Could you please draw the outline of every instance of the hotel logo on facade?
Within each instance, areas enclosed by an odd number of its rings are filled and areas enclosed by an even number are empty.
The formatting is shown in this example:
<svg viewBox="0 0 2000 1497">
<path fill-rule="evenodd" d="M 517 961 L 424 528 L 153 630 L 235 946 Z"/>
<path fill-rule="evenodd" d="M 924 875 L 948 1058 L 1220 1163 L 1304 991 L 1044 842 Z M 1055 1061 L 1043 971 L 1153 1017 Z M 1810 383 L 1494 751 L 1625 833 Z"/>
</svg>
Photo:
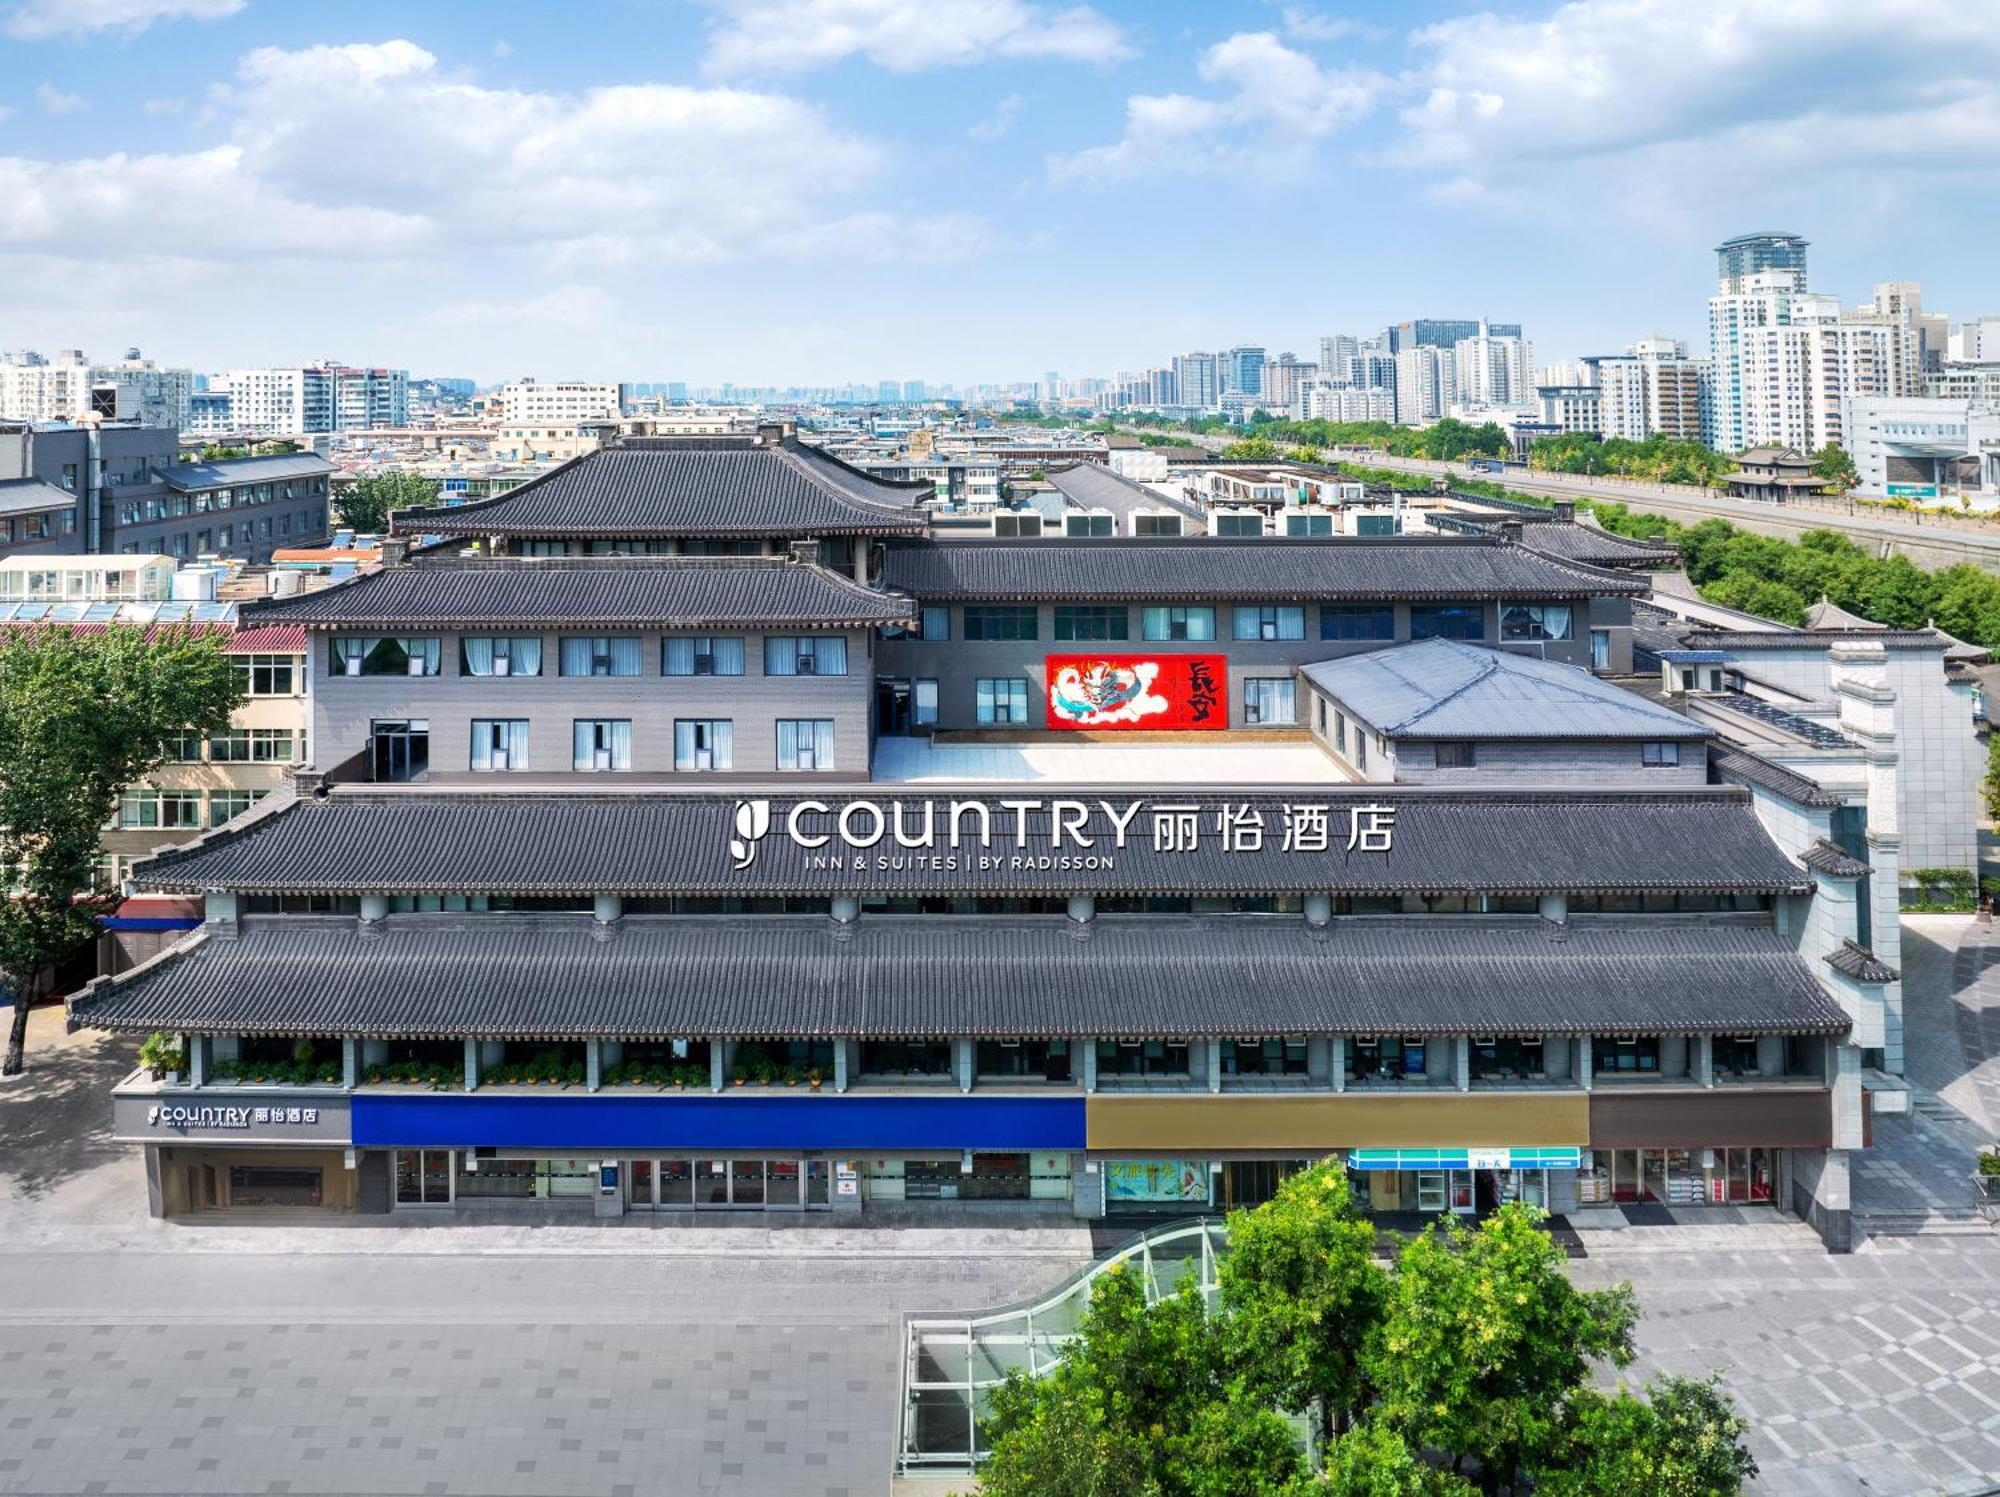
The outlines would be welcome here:
<svg viewBox="0 0 2000 1497">
<path fill-rule="evenodd" d="M 852 800 L 836 803 L 804 797 L 780 812 L 766 798 L 736 802 L 729 848 L 737 873 L 752 868 L 765 841 L 775 833 L 806 854 L 808 871 L 1108 870 L 1127 848 L 1165 855 L 1210 850 L 1229 853 L 1391 853 L 1397 808 L 1381 803 L 1342 805 L 1309 801 L 1268 804 L 1142 799 Z"/>
</svg>

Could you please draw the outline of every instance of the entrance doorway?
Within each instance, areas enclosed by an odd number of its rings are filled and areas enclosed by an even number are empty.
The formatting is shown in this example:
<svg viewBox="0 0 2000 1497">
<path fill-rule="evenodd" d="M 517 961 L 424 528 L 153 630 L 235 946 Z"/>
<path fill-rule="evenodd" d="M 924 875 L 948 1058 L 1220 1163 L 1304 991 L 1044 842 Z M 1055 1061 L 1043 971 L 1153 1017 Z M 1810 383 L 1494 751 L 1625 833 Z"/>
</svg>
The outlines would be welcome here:
<svg viewBox="0 0 2000 1497">
<path fill-rule="evenodd" d="M 674 1158 L 641 1158 L 627 1161 L 624 1174 L 628 1184 L 627 1207 L 633 1211 L 702 1208 L 787 1210 L 828 1207 L 830 1167 L 828 1161 L 791 1158 L 744 1158 L 725 1160 Z"/>
<path fill-rule="evenodd" d="M 370 724 L 370 755 L 371 777 L 376 782 L 401 782 L 420 781 L 427 778 L 429 755 L 429 720 L 376 720 Z"/>
<path fill-rule="evenodd" d="M 907 736 L 912 726 L 911 703 L 911 684 L 907 678 L 878 677 L 876 681 L 876 727 L 879 736 Z"/>
</svg>

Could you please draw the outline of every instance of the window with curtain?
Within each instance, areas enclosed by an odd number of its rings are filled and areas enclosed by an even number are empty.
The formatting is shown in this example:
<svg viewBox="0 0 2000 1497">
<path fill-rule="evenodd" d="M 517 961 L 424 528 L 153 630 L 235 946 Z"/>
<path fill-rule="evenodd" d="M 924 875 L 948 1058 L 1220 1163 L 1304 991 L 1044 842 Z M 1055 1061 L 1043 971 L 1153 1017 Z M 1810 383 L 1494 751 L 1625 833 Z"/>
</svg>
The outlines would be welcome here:
<svg viewBox="0 0 2000 1497">
<path fill-rule="evenodd" d="M 1294 681 L 1289 678 L 1250 678 L 1245 680 L 1245 721 L 1249 724 L 1276 725 L 1291 725 L 1295 722 L 1294 703 Z"/>
<path fill-rule="evenodd" d="M 523 771 L 528 769 L 529 726 L 527 720 L 474 719 L 472 723 L 472 738 L 470 768 L 474 771 Z"/>
<path fill-rule="evenodd" d="M 778 769 L 782 771 L 822 771 L 834 768 L 834 721 L 824 719 L 779 719 L 776 724 Z"/>
<path fill-rule="evenodd" d="M 439 674 L 440 642 L 436 637 L 337 637 L 332 640 L 332 669 L 334 674 L 346 676 L 435 676 Z"/>
<path fill-rule="evenodd" d="M 566 677 L 634 677 L 639 676 L 641 659 L 640 640 L 634 636 L 607 637 L 563 637 L 560 642 L 560 674 Z"/>
<path fill-rule="evenodd" d="M 1028 708 L 1028 684 L 1025 678 L 978 678 L 976 682 L 976 702 L 977 722 L 982 725 L 1013 725 L 1026 723 Z"/>
<path fill-rule="evenodd" d="M 540 676 L 542 667 L 542 639 L 538 636 L 464 636 L 461 640 L 461 673 L 468 676 L 485 677 L 514 676 Z"/>
<path fill-rule="evenodd" d="M 951 611 L 947 606 L 926 605 L 921 608 L 920 621 L 920 636 L 927 641 L 938 641 L 949 640 L 951 633 L 950 627 Z"/>
<path fill-rule="evenodd" d="M 1304 636 L 1304 610 L 1302 606 L 1280 605 L 1236 605 L 1233 610 L 1234 638 L 1240 641 L 1273 641 L 1302 640 Z"/>
<path fill-rule="evenodd" d="M 934 678 L 915 678 L 912 683 L 912 723 L 919 726 L 935 725 L 937 721 L 938 703 L 938 681 Z"/>
<path fill-rule="evenodd" d="M 764 642 L 764 668 L 766 676 L 817 675 L 846 675 L 846 639 L 841 636 L 767 636 Z"/>
<path fill-rule="evenodd" d="M 731 720 L 698 720 L 678 719 L 675 723 L 675 769 L 682 772 L 727 771 L 733 767 L 733 724 Z"/>
<path fill-rule="evenodd" d="M 744 674 L 744 639 L 734 636 L 711 637 L 670 637 L 663 641 L 663 674 L 670 676 L 740 676 Z"/>
<path fill-rule="evenodd" d="M 573 767 L 579 771 L 617 771 L 630 769 L 632 745 L 630 720 L 586 719 L 574 721 L 573 730 Z"/>
<path fill-rule="evenodd" d="M 1210 641 L 1214 639 L 1214 608 L 1204 605 L 1194 606 L 1150 606 L 1143 610 L 1143 638 L 1148 641 Z"/>
<path fill-rule="evenodd" d="M 1506 604 L 1501 606 L 1501 635 L 1503 639 L 1525 641 L 1566 641 L 1573 638 L 1572 608 L 1568 605 Z"/>
</svg>

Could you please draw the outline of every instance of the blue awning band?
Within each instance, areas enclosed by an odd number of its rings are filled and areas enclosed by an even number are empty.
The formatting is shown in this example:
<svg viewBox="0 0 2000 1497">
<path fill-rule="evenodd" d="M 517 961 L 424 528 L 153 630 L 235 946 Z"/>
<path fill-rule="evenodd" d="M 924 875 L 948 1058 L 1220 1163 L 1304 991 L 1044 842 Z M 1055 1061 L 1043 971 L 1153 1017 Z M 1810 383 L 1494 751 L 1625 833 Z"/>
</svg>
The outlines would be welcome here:
<svg viewBox="0 0 2000 1497">
<path fill-rule="evenodd" d="M 1575 1170 L 1581 1168 L 1581 1148 L 1569 1147 L 1539 1147 L 1496 1148 L 1353 1150 L 1347 1155 L 1347 1166 L 1354 1170 L 1381 1171 L 1491 1168 L 1498 1169 L 1546 1169 Z"/>
</svg>

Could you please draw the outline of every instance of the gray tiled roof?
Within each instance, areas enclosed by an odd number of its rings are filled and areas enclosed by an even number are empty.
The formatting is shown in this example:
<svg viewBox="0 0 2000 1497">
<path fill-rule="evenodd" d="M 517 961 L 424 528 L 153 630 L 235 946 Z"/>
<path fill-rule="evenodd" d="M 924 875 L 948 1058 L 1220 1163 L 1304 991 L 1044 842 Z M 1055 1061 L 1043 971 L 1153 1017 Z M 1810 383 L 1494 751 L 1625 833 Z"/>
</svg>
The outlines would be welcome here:
<svg viewBox="0 0 2000 1497">
<path fill-rule="evenodd" d="M 1209 600 L 1232 601 L 1566 599 L 1643 591 L 1642 581 L 1561 563 L 1495 540 L 1464 537 L 1272 538 L 1237 540 L 1202 537 L 1190 539 L 1137 539 L 916 542 L 892 545 L 885 551 L 883 581 L 927 601 Z"/>
<path fill-rule="evenodd" d="M 609 939 L 594 939 L 589 917 L 402 917 L 365 936 L 351 918 L 253 918 L 235 941 L 201 933 L 133 973 L 98 981 L 71 1002 L 72 1019 L 89 1028 L 324 1035 L 533 1037 L 1082 1035 L 1161 1036 L 1376 1033 L 1845 1032 L 1849 1021 L 1787 943 L 1767 928 L 1702 921 L 1577 921 L 1565 930 L 1530 917 L 1343 919 L 1321 933 L 1294 917 L 1103 917 L 1079 940 L 1061 917 L 863 917 L 843 941 L 824 917 L 627 919 Z"/>
<path fill-rule="evenodd" d="M 74 507 L 78 501 L 77 496 L 39 478 L 26 477 L 16 479 L 0 480 L 0 516 L 39 513 Z"/>
<path fill-rule="evenodd" d="M 1809 869 L 1824 876 L 1848 879 L 1857 879 L 1866 876 L 1873 871 L 1869 864 L 1848 854 L 1829 840 L 1820 838 L 1801 856 L 1800 861 Z"/>
<path fill-rule="evenodd" d="M 396 527 L 430 534 L 547 537 L 736 537 L 922 534 L 927 523 L 917 504 L 935 492 L 930 482 L 897 483 L 867 475 L 811 447 L 761 445 L 748 438 L 636 439 L 590 452 L 507 494 L 486 501 L 398 515 Z"/>
<path fill-rule="evenodd" d="M 1791 769 L 1743 749 L 1714 747 L 1711 753 L 1711 769 L 1726 782 L 1754 785 L 1807 806 L 1818 807 L 1836 807 L 1846 803 L 1841 796 L 1825 789 L 1809 778 Z"/>
<path fill-rule="evenodd" d="M 1391 738 L 1511 739 L 1696 739 L 1711 736 L 1711 730 L 1676 712 L 1570 665 L 1449 640 L 1426 640 L 1303 666 L 1302 675 L 1371 727 Z"/>
<path fill-rule="evenodd" d="M 1047 808 L 1030 816 L 1026 840 L 1017 850 L 1005 804 L 1028 787 L 986 796 L 973 787 L 937 796 L 866 786 L 809 793 L 836 808 L 852 797 L 903 810 L 904 826 L 914 840 L 930 807 L 939 843 L 920 857 L 948 854 L 952 804 L 975 800 L 990 807 L 994 857 L 976 859 L 970 842 L 949 868 L 917 868 L 889 834 L 856 869 L 812 866 L 818 855 L 794 844 L 783 831 L 800 791 L 771 797 L 770 826 L 749 868 L 738 872 L 730 852 L 737 798 L 684 792 L 345 791 L 280 803 L 272 812 L 154 856 L 131 871 L 136 884 L 149 889 L 330 892 L 587 893 L 733 895 L 886 893 L 1371 893 L 1697 890 L 1806 891 L 1808 877 L 1770 841 L 1742 791 L 1703 787 L 1674 792 L 1469 791 L 1396 786 L 1315 786 L 1288 792 L 1166 794 L 1102 787 L 1068 793 L 1089 810 L 1085 827 L 1106 867 L 1040 866 L 1044 859 L 1081 855 L 1072 838 L 1053 848 Z M 1328 807 L 1330 851 L 1287 852 L 1282 846 L 1286 803 Z M 1393 851 L 1346 853 L 1351 806 L 1394 805 Z M 1192 852 L 1153 849 L 1153 811 L 1167 805 L 1198 805 L 1202 841 Z M 1266 832 L 1262 849 L 1224 851 L 1214 833 L 1217 809 L 1247 806 L 1262 816 Z M 1144 801 L 1120 850 L 1100 802 L 1124 810 L 1135 799 Z M 816 833 L 825 817 L 812 811 L 802 825 Z"/>
<path fill-rule="evenodd" d="M 471 627 L 488 625 L 589 623 L 613 626 L 803 625 L 861 627 L 910 622 L 916 613 L 909 599 L 873 591 L 825 568 L 771 558 L 601 558 L 588 565 L 488 559 L 474 564 L 393 567 L 362 575 L 351 582 L 256 608 L 246 621 L 329 626 Z"/>
<path fill-rule="evenodd" d="M 1855 981 L 1865 983 L 1887 983 L 1899 980 L 1899 971 L 1878 958 L 1868 949 L 1851 940 L 1843 940 L 1841 946 L 1825 958 L 1828 964 Z"/>
<path fill-rule="evenodd" d="M 1050 473 L 1048 481 L 1077 507 L 1108 511 L 1122 518 L 1141 510 L 1169 510 L 1188 519 L 1199 520 L 1203 515 L 1199 507 L 1180 497 L 1169 497 L 1097 464 L 1088 462 Z"/>
<path fill-rule="evenodd" d="M 1825 649 L 1841 643 L 1879 644 L 1889 649 L 1943 649 L 1946 637 L 1930 629 L 1893 629 L 1881 628 L 1808 630 L 1774 627 L 1768 630 L 1735 631 L 1697 628 L 1686 631 L 1684 638 L 1689 647 L 1727 649 L 1732 651 L 1782 649 Z"/>
<path fill-rule="evenodd" d="M 171 464 L 157 469 L 159 477 L 169 488 L 185 491 L 248 483 L 258 483 L 324 476 L 334 471 L 334 465 L 324 458 L 311 454 L 292 454 Z"/>
<path fill-rule="evenodd" d="M 1562 560 L 1591 566 L 1645 569 L 1679 565 L 1679 553 L 1672 545 L 1659 546 L 1610 534 L 1593 526 L 1551 521 L 1523 526 L 1521 544 L 1542 554 Z"/>
</svg>

